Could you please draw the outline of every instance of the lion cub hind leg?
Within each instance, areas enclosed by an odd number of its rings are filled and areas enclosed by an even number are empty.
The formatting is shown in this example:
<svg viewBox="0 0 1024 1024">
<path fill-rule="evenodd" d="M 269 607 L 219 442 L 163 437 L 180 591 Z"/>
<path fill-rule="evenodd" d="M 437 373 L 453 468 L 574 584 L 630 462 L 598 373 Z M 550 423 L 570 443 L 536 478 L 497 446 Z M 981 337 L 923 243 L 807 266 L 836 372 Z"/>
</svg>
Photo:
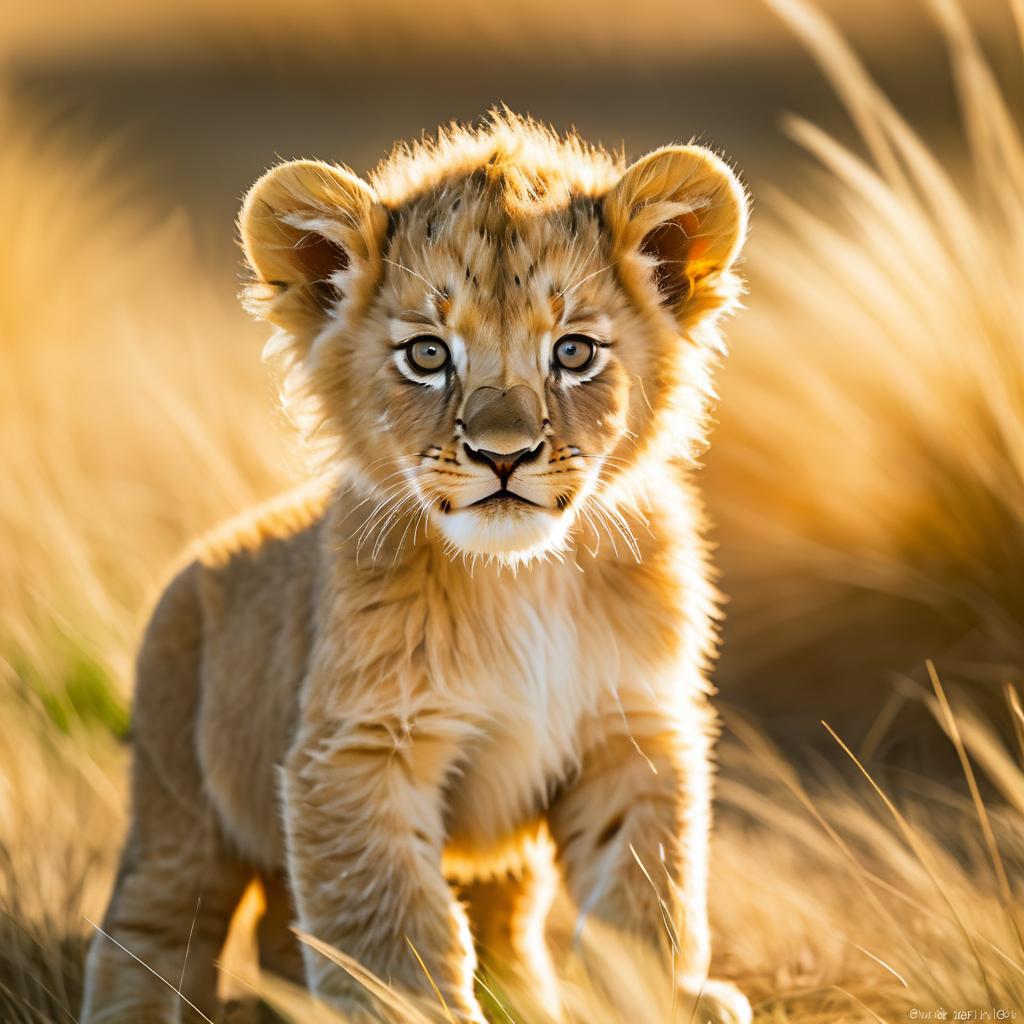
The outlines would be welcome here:
<svg viewBox="0 0 1024 1024">
<path fill-rule="evenodd" d="M 217 964 L 232 914 L 253 872 L 225 852 L 208 818 L 185 818 L 180 803 L 155 786 L 149 791 L 145 809 L 139 807 L 123 852 L 114 892 L 101 928 L 92 942 L 87 962 L 86 995 L 81 1019 L 84 1024 L 159 1024 L 180 1020 L 191 1022 L 216 1015 Z"/>
<path fill-rule="evenodd" d="M 112 896 L 101 929 L 93 938 L 87 961 L 82 1024 L 158 1024 L 215 1017 L 217 963 L 234 910 L 254 872 L 228 850 L 214 811 L 205 795 L 194 736 L 199 697 L 200 612 L 195 587 L 195 568 L 180 575 L 166 591 L 155 612 L 140 651 L 133 722 L 134 752 L 132 771 L 131 821 Z"/>
</svg>

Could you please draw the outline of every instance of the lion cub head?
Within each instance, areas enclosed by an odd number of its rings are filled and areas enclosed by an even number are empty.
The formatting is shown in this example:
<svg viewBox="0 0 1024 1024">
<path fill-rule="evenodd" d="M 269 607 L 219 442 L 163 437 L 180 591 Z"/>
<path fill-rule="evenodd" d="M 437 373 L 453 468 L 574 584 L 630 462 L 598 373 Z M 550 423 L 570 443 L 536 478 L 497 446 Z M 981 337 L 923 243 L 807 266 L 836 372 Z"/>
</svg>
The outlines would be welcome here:
<svg viewBox="0 0 1024 1024">
<path fill-rule="evenodd" d="M 626 168 L 607 153 L 505 113 L 477 129 L 450 128 L 434 142 L 396 150 L 365 182 L 343 168 L 312 161 L 287 162 L 269 171 L 251 189 L 239 220 L 244 249 L 256 278 L 246 291 L 249 306 L 280 329 L 272 349 L 285 358 L 292 388 L 315 405 L 315 428 L 388 510 L 427 517 L 456 551 L 517 561 L 563 547 L 578 516 L 613 514 L 615 503 L 638 498 L 651 474 L 665 473 L 670 457 L 690 454 L 702 435 L 709 370 L 719 345 L 715 322 L 741 290 L 733 266 L 746 229 L 746 195 L 729 168 L 708 150 L 694 146 L 666 146 Z"/>
</svg>

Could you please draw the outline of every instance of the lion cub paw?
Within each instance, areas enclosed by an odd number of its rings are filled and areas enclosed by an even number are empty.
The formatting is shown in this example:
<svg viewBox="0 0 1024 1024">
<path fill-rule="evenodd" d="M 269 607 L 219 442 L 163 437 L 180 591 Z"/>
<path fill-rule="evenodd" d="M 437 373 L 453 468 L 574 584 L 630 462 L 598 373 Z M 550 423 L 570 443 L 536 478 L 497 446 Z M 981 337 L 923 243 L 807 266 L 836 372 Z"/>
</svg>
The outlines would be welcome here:
<svg viewBox="0 0 1024 1024">
<path fill-rule="evenodd" d="M 733 984 L 724 981 L 708 980 L 695 989 L 686 989 L 686 998 L 690 1000 L 690 1004 L 684 1004 L 688 1010 L 696 999 L 696 1006 L 692 1012 L 692 1024 L 751 1024 L 753 1017 L 749 1001 Z M 687 1019 L 684 1012 L 683 1019 Z"/>
</svg>

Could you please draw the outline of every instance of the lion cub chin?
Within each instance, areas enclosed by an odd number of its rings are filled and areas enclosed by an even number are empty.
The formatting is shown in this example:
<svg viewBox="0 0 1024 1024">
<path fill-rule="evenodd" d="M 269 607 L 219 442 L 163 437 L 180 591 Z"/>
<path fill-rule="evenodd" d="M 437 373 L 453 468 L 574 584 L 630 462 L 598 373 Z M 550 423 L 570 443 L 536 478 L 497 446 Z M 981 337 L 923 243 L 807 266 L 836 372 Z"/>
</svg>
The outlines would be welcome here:
<svg viewBox="0 0 1024 1024">
<path fill-rule="evenodd" d="M 398 149 L 364 181 L 340 167 L 308 160 L 277 165 L 251 188 L 239 225 L 252 276 L 246 305 L 278 329 L 271 345 L 302 423 L 313 423 L 326 480 L 202 541 L 158 602 L 138 657 L 131 825 L 104 928 L 91 948 L 83 1021 L 166 1021 L 175 1012 L 214 1014 L 219 950 L 242 891 L 259 876 L 268 898 L 259 934 L 262 965 L 296 979 L 355 1018 L 403 1019 L 401 999 L 434 1001 L 433 984 L 458 1020 L 484 1021 L 474 988 L 474 937 L 494 968 L 535 973 L 535 990 L 556 1018 L 559 998 L 539 923 L 551 898 L 554 866 L 576 908 L 582 944 L 623 940 L 675 967 L 677 1006 L 699 999 L 699 1020 L 750 1021 L 748 1002 L 729 984 L 707 980 L 710 954 L 706 904 L 713 715 L 707 703 L 716 611 L 690 466 L 703 437 L 711 371 L 722 349 L 717 324 L 741 291 L 734 264 L 746 232 L 746 195 L 728 166 L 703 147 L 667 146 L 626 167 L 608 153 L 502 112 L 477 129 L 445 129 L 435 141 Z M 294 940 L 292 925 L 354 959 L 392 988 L 390 1010 L 330 958 Z M 158 978 L 180 978 L 181 998 Z"/>
</svg>

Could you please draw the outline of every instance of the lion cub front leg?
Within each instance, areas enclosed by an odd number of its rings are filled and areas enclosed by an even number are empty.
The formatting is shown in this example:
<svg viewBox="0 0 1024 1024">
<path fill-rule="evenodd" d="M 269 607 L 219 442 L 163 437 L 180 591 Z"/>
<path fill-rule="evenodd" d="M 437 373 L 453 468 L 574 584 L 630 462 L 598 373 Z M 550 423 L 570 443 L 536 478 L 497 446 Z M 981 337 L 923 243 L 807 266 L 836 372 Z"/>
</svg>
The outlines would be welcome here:
<svg viewBox="0 0 1024 1024">
<path fill-rule="evenodd" d="M 454 1016 L 465 1021 L 485 1020 L 473 994 L 473 951 L 466 919 L 441 872 L 444 784 L 457 755 L 458 727 L 420 717 L 413 728 L 397 719 L 364 718 L 305 724 L 285 767 L 284 792 L 289 871 L 301 928 L 351 957 L 399 991 L 433 999 L 430 978 L 436 983 Z M 305 946 L 307 980 L 312 990 L 327 1002 L 352 1014 L 367 1013 L 373 1002 L 345 970 Z M 410 946 L 422 957 L 431 978 L 424 972 Z"/>
<path fill-rule="evenodd" d="M 680 715 L 647 708 L 627 712 L 617 707 L 610 715 L 601 742 L 586 753 L 578 773 L 548 813 L 550 826 L 568 889 L 578 909 L 578 933 L 582 933 L 589 921 L 599 922 L 659 953 L 666 970 L 675 960 L 673 973 L 684 997 L 691 997 L 683 1015 L 685 1020 L 697 1000 L 700 1020 L 713 1019 L 724 1024 L 747 1024 L 752 1017 L 748 1002 L 731 984 L 706 980 L 711 956 L 707 907 L 707 868 L 710 816 L 712 714 L 702 697 Z"/>
</svg>

